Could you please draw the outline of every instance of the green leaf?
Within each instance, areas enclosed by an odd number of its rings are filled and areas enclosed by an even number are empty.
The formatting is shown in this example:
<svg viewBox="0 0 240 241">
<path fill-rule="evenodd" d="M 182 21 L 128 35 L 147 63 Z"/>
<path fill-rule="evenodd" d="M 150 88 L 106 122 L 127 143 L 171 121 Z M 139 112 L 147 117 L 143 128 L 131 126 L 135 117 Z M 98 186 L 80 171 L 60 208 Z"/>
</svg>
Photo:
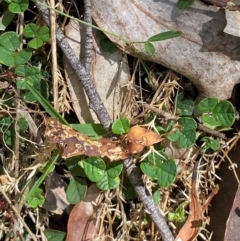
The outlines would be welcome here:
<svg viewBox="0 0 240 241">
<path fill-rule="evenodd" d="M 103 124 L 98 124 L 91 123 L 87 124 L 70 124 L 71 127 L 76 130 L 90 137 L 101 137 L 107 134 L 106 133 L 106 132 L 102 125 Z"/>
<path fill-rule="evenodd" d="M 68 185 L 66 193 L 68 202 L 71 204 L 75 204 L 81 201 L 85 197 L 87 189 L 87 185 L 85 181 L 80 178 L 74 177 L 75 178 L 71 178 L 70 181 L 69 185 Z"/>
<path fill-rule="evenodd" d="M 112 132 L 115 134 L 120 135 L 124 134 L 128 132 L 130 127 L 130 123 L 128 119 L 126 117 L 122 117 L 113 122 L 112 127 Z"/>
<path fill-rule="evenodd" d="M 235 120 L 235 116 L 236 116 L 235 110 L 232 104 L 228 101 L 220 101 L 215 107 L 213 111 L 213 117 L 219 122 L 220 122 L 222 127 L 229 128 L 232 126 Z"/>
<path fill-rule="evenodd" d="M 19 36 L 18 34 L 14 32 L 9 31 L 4 33 L 0 36 L 0 45 L 4 48 L 9 51 L 15 51 L 20 45 L 20 41 Z"/>
<path fill-rule="evenodd" d="M 28 38 L 32 38 L 36 37 L 38 28 L 36 24 L 32 23 L 28 24 L 27 24 L 24 29 L 23 32 L 24 37 Z"/>
<path fill-rule="evenodd" d="M 177 168 L 175 162 L 167 157 L 165 153 L 161 152 L 158 153 L 160 154 L 150 154 L 145 160 L 145 161 L 140 163 L 140 167 L 143 173 L 147 175 L 153 179 L 157 180 L 158 184 L 162 187 L 166 187 L 170 185 L 173 181 L 175 177 L 177 172 Z"/>
<path fill-rule="evenodd" d="M 75 157 L 68 158 L 66 162 L 65 163 L 65 164 L 70 172 L 71 172 L 72 176 L 75 176 L 86 177 L 86 175 L 84 171 L 83 167 L 81 167 L 78 163 L 81 159 L 81 157 L 77 156 Z"/>
<path fill-rule="evenodd" d="M 196 132 L 192 130 L 182 130 L 184 131 L 180 132 L 180 136 L 178 142 L 178 143 L 180 147 L 185 149 L 190 148 L 193 144 L 194 146 L 194 144 L 196 140 Z"/>
<path fill-rule="evenodd" d="M 118 49 L 116 45 L 111 41 L 108 39 L 102 39 L 104 40 L 100 40 L 100 47 L 102 51 L 103 49 L 103 51 L 111 54 L 115 53 Z"/>
<path fill-rule="evenodd" d="M 48 27 L 46 26 L 42 26 L 38 29 L 37 34 L 37 38 L 41 39 L 42 41 L 46 43 L 47 42 L 50 40 L 50 32 Z"/>
<path fill-rule="evenodd" d="M 176 103 L 177 111 L 180 115 L 185 116 L 191 116 L 193 112 L 194 108 L 194 101 L 189 97 L 184 97 L 184 93 L 183 92 L 179 94 L 176 99 Z"/>
<path fill-rule="evenodd" d="M 159 203 L 161 199 L 161 194 L 159 190 L 155 190 L 152 195 L 152 197 L 155 203 L 158 204 L 159 204 Z"/>
<path fill-rule="evenodd" d="M 197 124 L 196 122 L 193 118 L 189 117 L 183 117 L 179 118 L 178 122 L 182 127 L 183 125 L 184 130 L 196 130 L 197 128 Z"/>
<path fill-rule="evenodd" d="M 50 229 L 46 229 L 45 228 L 44 233 L 48 241 L 64 241 L 66 236 L 66 233 L 56 230 Z"/>
<path fill-rule="evenodd" d="M 8 10 L 13 13 L 22 13 L 28 8 L 29 2 L 28 0 L 11 0 L 11 2 L 8 7 Z"/>
<path fill-rule="evenodd" d="M 120 181 L 119 177 L 113 178 L 109 177 L 107 172 L 104 172 L 104 174 L 101 180 L 96 183 L 96 186 L 101 190 L 108 190 L 113 189 L 117 187 L 119 185 Z"/>
<path fill-rule="evenodd" d="M 181 224 L 185 222 L 186 218 L 184 209 L 185 203 L 186 202 L 182 202 L 182 203 L 178 205 L 175 211 L 176 212 L 169 212 L 168 215 L 168 220 L 172 222 L 177 222 Z"/>
<path fill-rule="evenodd" d="M 177 173 L 177 167 L 175 161 L 171 160 L 169 160 L 162 163 L 162 164 L 158 166 L 156 173 L 156 174 L 158 177 L 158 184 L 162 187 L 166 187 L 170 185 L 171 185 L 174 180 Z"/>
<path fill-rule="evenodd" d="M 99 182 L 103 177 L 105 173 L 106 166 L 104 161 L 101 158 L 97 157 L 88 157 L 88 158 L 81 161 L 80 164 L 82 166 L 83 166 L 85 173 L 89 180 L 90 180 L 93 182 Z"/>
<path fill-rule="evenodd" d="M 144 47 L 146 51 L 149 56 L 153 56 L 155 52 L 155 48 L 153 44 L 147 41 L 144 43 Z"/>
<path fill-rule="evenodd" d="M 0 18 L 0 31 L 4 31 L 6 29 L 13 19 L 15 15 L 15 14 L 9 11 L 6 11 Z"/>
<path fill-rule="evenodd" d="M 107 169 L 106 170 L 109 177 L 113 179 L 117 177 L 121 174 L 123 167 L 122 161 L 114 161 L 116 162 L 111 162 L 107 165 Z"/>
<path fill-rule="evenodd" d="M 15 134 L 16 132 L 13 127 L 10 127 L 4 134 L 4 138 L 5 144 L 9 146 L 13 146 L 15 142 L 15 138 L 16 134 Z"/>
<path fill-rule="evenodd" d="M 140 164 L 140 168 L 142 172 L 153 179 L 157 179 L 157 176 L 156 171 L 157 173 L 156 169 L 157 170 L 156 166 L 153 165 L 146 162 L 141 162 Z"/>
<path fill-rule="evenodd" d="M 148 42 L 152 42 L 161 41 L 173 38 L 178 37 L 182 35 L 182 32 L 180 31 L 167 31 L 165 32 L 164 32 L 157 34 L 153 36 L 148 39 Z"/>
<path fill-rule="evenodd" d="M 35 208 L 39 207 L 37 206 L 42 206 L 42 204 L 43 204 L 45 200 L 42 194 L 43 190 L 39 188 L 36 188 L 35 192 L 30 196 L 29 196 L 27 201 L 30 207 Z"/>
<path fill-rule="evenodd" d="M 32 40 L 28 42 L 28 47 L 35 49 L 36 49 L 40 48 L 43 44 L 43 41 L 42 40 L 38 38 L 36 38 L 32 39 Z"/>
<path fill-rule="evenodd" d="M 125 174 L 123 178 L 123 183 L 122 194 L 125 200 L 126 199 L 133 199 L 137 197 L 136 192 L 135 194 L 135 190 L 128 178 L 128 176 L 127 178 Z"/>
<path fill-rule="evenodd" d="M 194 3 L 194 0 L 178 0 L 178 1 L 177 5 L 179 9 L 183 10 L 186 9 Z"/>
<path fill-rule="evenodd" d="M 200 118 L 208 128 L 213 129 L 214 129 L 219 126 L 221 125 L 221 123 L 215 120 L 216 119 L 211 116 L 207 115 L 203 115 L 201 116 L 200 117 Z"/>
<path fill-rule="evenodd" d="M 205 137 L 200 140 L 205 142 L 205 144 L 202 148 L 202 153 L 204 153 L 207 151 L 205 150 L 212 149 L 213 151 L 217 151 L 220 147 L 220 143 L 219 140 L 211 138 L 212 137 Z"/>
<path fill-rule="evenodd" d="M 206 98 L 202 100 L 201 100 L 197 106 L 197 111 L 201 113 L 207 113 L 212 112 L 218 103 L 218 99 L 216 98 L 208 97 L 210 98 Z"/>
<path fill-rule="evenodd" d="M 15 55 L 15 65 L 25 64 L 30 59 L 32 55 L 32 53 L 31 49 L 27 48 L 26 48 L 24 49 L 23 49 L 17 53 Z"/>
</svg>

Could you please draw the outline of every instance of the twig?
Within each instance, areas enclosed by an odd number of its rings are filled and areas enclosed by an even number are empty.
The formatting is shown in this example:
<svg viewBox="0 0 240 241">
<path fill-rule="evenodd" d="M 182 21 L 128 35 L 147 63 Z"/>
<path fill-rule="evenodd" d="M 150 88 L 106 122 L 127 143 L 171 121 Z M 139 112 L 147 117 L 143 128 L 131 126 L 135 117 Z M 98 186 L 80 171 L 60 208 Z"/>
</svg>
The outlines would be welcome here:
<svg viewBox="0 0 240 241">
<path fill-rule="evenodd" d="M 54 10 L 51 10 L 50 13 L 50 18 L 51 28 L 50 26 L 51 32 L 51 55 L 52 63 L 51 68 L 53 84 L 53 99 L 54 107 L 56 110 L 60 110 L 58 108 L 58 83 L 57 64 L 57 57 L 56 38 L 56 31 L 55 33 L 56 25 L 55 27 L 56 21 L 56 14 Z M 55 8 L 55 0 L 50 0 L 50 4 L 51 8 Z"/>
<path fill-rule="evenodd" d="M 107 132 L 109 133 L 109 128 L 111 124 L 111 119 L 96 90 L 92 80 L 91 74 L 88 68 L 89 62 L 85 62 L 85 65 L 80 64 L 77 57 L 69 45 L 63 33 L 57 24 L 56 26 L 56 35 L 57 41 L 65 56 L 69 62 L 72 66 L 82 83 L 90 102 L 90 106 L 95 112 L 99 120 Z M 173 237 L 171 232 L 163 216 L 160 212 L 159 208 L 155 205 L 152 198 L 150 194 L 146 189 L 141 177 L 139 169 L 136 166 L 131 159 L 126 159 L 123 164 L 126 170 L 127 175 L 141 201 L 148 212 L 160 233 L 162 235 L 163 241 L 173 241 Z M 34 1 L 42 17 L 49 27 L 49 11 L 44 0 L 40 0 L 38 1 Z M 87 5 L 88 8 L 91 5 Z"/>
<path fill-rule="evenodd" d="M 91 75 L 87 68 L 82 64 L 79 62 L 78 58 L 70 46 L 67 40 L 57 23 L 56 26 L 56 36 L 58 44 L 66 58 L 69 62 L 75 71 L 77 75 L 81 81 L 88 97 L 89 99 L 89 103 L 90 107 L 96 114 L 99 120 L 107 132 L 110 133 L 111 118 L 110 117 L 100 98 L 100 97 L 94 86 Z M 49 26 L 50 25 L 49 18 L 49 10 L 46 6 L 47 6 L 45 0 L 34 1 L 35 5 L 36 3 L 37 8 L 46 24 Z"/>
<path fill-rule="evenodd" d="M 92 57 L 92 27 L 88 26 L 85 25 L 85 48 L 84 65 L 86 69 L 90 72 L 91 71 Z M 84 4 L 85 12 L 84 21 L 90 24 L 92 24 L 91 11 L 91 4 L 89 0 L 84 0 Z"/>
<path fill-rule="evenodd" d="M 198 124 L 198 129 L 203 131 L 209 134 L 213 135 L 222 139 L 225 139 L 226 137 L 226 135 L 225 134 L 215 130 L 213 130 L 199 123 Z"/>
</svg>

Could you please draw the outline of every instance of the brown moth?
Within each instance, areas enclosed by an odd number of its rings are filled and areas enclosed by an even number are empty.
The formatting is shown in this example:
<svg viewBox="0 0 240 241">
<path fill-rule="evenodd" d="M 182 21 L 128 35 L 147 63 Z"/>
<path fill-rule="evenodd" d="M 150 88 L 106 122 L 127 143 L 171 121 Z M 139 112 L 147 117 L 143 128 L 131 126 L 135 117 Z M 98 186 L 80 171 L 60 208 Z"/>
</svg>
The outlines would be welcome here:
<svg viewBox="0 0 240 241">
<path fill-rule="evenodd" d="M 96 140 L 92 140 L 87 136 L 81 133 L 74 130 L 68 126 L 60 123 L 57 119 L 51 118 L 46 118 L 46 138 L 50 143 L 54 143 L 58 145 L 62 152 L 62 158 L 66 159 L 72 157 L 80 155 L 92 156 L 107 157 L 112 161 L 129 158 L 133 153 L 140 153 L 144 148 L 152 145 L 162 140 L 161 136 L 157 134 L 152 131 L 139 126 L 135 126 L 130 129 L 127 135 L 121 136 L 118 140 L 113 140 L 110 138 L 101 138 Z"/>
</svg>

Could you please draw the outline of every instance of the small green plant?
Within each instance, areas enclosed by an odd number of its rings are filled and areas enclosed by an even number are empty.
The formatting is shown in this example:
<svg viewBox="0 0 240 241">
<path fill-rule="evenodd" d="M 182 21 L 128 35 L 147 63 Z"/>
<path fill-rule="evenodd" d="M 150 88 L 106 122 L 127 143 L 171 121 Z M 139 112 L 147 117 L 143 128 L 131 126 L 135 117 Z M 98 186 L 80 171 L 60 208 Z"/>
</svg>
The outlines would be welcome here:
<svg viewBox="0 0 240 241">
<path fill-rule="evenodd" d="M 186 220 L 185 212 L 184 207 L 186 203 L 184 202 L 182 202 L 182 203 L 178 205 L 174 212 L 169 212 L 168 215 L 168 220 L 172 222 L 176 222 L 180 224 L 180 225 L 184 223 Z"/>
<path fill-rule="evenodd" d="M 43 44 L 48 42 L 50 39 L 50 37 L 49 28 L 45 26 L 38 27 L 36 24 L 32 23 L 26 25 L 23 31 L 23 34 L 25 38 L 34 38 L 28 42 L 28 47 L 35 49 L 36 49 L 40 48 Z"/>
</svg>

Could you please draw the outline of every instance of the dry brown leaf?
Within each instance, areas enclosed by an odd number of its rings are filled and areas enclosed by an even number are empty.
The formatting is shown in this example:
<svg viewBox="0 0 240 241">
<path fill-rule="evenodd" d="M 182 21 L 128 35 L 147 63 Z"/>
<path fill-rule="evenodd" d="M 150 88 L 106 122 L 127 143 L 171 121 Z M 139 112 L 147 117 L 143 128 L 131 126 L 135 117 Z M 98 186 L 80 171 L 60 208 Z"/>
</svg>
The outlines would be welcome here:
<svg viewBox="0 0 240 241">
<path fill-rule="evenodd" d="M 152 145 L 161 141 L 162 139 L 160 135 L 139 126 L 135 126 L 130 129 L 127 135 L 125 135 L 116 140 L 112 140 L 111 138 L 103 138 L 95 140 L 91 140 L 88 136 L 76 131 L 69 127 L 58 122 L 57 119 L 51 118 L 46 118 L 46 136 L 49 142 L 57 144 L 62 151 L 62 156 L 64 159 L 80 155 L 93 156 L 107 157 L 113 161 L 128 158 L 132 154 L 141 152 L 144 148 Z"/>
<path fill-rule="evenodd" d="M 197 164 L 195 164 L 193 175 L 191 195 L 190 212 L 187 220 L 183 227 L 181 229 L 175 240 L 176 241 L 193 241 L 197 236 L 202 225 L 203 216 L 202 213 L 202 208 L 198 201 L 197 193 L 196 189 L 197 173 Z"/>
<path fill-rule="evenodd" d="M 93 240 L 93 237 L 97 235 L 96 222 L 96 216 L 93 216 L 94 210 L 94 206 L 93 208 L 92 202 L 96 203 L 100 192 L 98 188 L 96 188 L 96 185 L 91 185 L 88 189 L 86 196 L 83 201 L 75 205 L 75 207 L 73 208 L 69 217 L 68 224 L 68 229 L 66 241 L 86 241 Z M 103 235 L 105 234 L 103 233 L 100 238 L 102 238 L 99 240 L 104 240 Z"/>
<path fill-rule="evenodd" d="M 150 130 L 144 128 L 137 125 L 137 126 L 132 127 L 127 134 L 127 135 L 124 136 L 123 141 L 125 142 L 124 145 L 127 146 L 128 151 L 131 153 L 137 153 L 141 152 L 144 148 L 145 147 L 151 146 L 156 143 L 160 142 L 163 140 L 159 134 L 157 134 Z"/>
</svg>

